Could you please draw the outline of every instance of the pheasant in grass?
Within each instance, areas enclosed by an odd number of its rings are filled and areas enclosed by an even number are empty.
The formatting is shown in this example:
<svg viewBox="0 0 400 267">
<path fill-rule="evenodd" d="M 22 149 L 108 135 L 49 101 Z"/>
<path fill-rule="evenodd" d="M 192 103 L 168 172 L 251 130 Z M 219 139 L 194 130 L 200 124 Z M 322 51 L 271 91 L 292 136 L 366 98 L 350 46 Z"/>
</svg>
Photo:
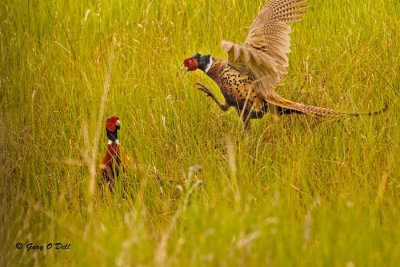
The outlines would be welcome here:
<svg viewBox="0 0 400 267">
<path fill-rule="evenodd" d="M 141 163 L 137 159 L 132 159 L 126 155 L 121 158 L 121 149 L 117 134 L 121 126 L 121 122 L 117 116 L 114 116 L 107 119 L 106 124 L 106 131 L 108 139 L 108 144 L 107 149 L 103 158 L 100 164 L 100 168 L 103 176 L 110 189 L 110 191 L 114 191 L 115 181 L 119 175 L 121 171 L 126 172 L 126 167 L 137 172 L 147 172 L 151 169 L 157 179 L 161 179 L 162 175 L 155 166 L 150 165 Z M 120 164 L 123 163 L 123 166 Z"/>
<path fill-rule="evenodd" d="M 288 58 L 286 54 L 290 52 L 290 39 L 289 35 L 291 28 L 287 23 L 301 20 L 301 16 L 306 13 L 306 0 L 271 0 L 261 11 L 251 26 L 250 31 L 243 45 L 239 45 L 223 40 L 221 44 L 228 56 L 228 60 L 215 58 L 210 55 L 203 55 L 197 54 L 184 60 L 183 68 L 189 71 L 200 69 L 216 82 L 225 98 L 226 103 L 220 103 L 209 89 L 199 82 L 200 89 L 213 99 L 223 111 L 227 111 L 231 106 L 235 107 L 244 124 L 250 134 L 250 120 L 263 117 L 268 112 L 278 115 L 285 113 L 301 113 L 316 116 L 351 115 L 356 116 L 363 114 L 368 115 L 376 114 L 386 110 L 386 106 L 382 111 L 369 113 L 353 113 L 302 104 L 285 99 L 276 93 L 274 89 L 283 78 L 288 66 Z"/>
<path fill-rule="evenodd" d="M 107 150 L 104 156 L 100 165 L 101 172 L 107 183 L 111 191 L 114 191 L 115 180 L 119 175 L 121 164 L 121 151 L 117 133 L 121 126 L 121 123 L 117 116 L 114 116 L 107 119 L 106 126 L 106 130 L 108 139 L 108 143 Z"/>
</svg>

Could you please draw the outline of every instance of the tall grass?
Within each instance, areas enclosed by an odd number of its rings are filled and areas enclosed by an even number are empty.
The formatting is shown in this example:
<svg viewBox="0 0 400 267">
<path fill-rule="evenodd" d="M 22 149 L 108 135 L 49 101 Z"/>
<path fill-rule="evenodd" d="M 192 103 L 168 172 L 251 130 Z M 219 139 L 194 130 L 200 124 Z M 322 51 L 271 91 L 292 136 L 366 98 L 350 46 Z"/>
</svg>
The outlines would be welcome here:
<svg viewBox="0 0 400 267">
<path fill-rule="evenodd" d="M 4 0 L 0 9 L 0 101 L 1 219 L 0 266 L 41 265 L 113 266 L 142 265 L 203 265 L 398 266 L 400 262 L 400 165 L 400 134 L 398 97 L 374 69 L 379 70 L 398 92 L 400 87 L 399 78 L 400 2 L 393 0 L 309 1 L 310 7 L 303 21 L 293 24 L 289 72 L 278 92 L 286 98 L 309 104 L 351 111 L 377 110 L 390 101 L 390 110 L 379 116 L 322 120 L 299 115 L 285 116 L 278 123 L 269 115 L 254 122 L 251 143 L 243 142 L 243 128 L 235 111 L 223 113 L 193 85 L 200 81 L 218 93 L 218 88 L 201 72 L 182 75 L 179 70 L 183 59 L 198 52 L 225 58 L 219 43 L 223 39 L 241 43 L 245 39 L 252 21 L 266 1 L 188 1 L 184 0 L 144 1 L 38 1 Z M 107 193 L 97 170 L 95 188 L 90 190 L 90 172 L 87 166 L 88 148 L 95 145 L 98 119 L 117 114 L 123 123 L 120 133 L 122 152 L 149 166 L 138 171 L 130 168 L 120 177 L 115 195 Z M 71 243 L 70 250 L 29 251 L 16 249 L 17 242 L 45 245 L 51 242 Z M 107 141 L 101 127 L 97 163 L 105 150 Z M 105 85 L 109 86 L 104 110 L 100 108 Z M 108 83 L 109 57 L 112 53 L 114 59 Z M 189 167 L 202 165 L 202 171 L 194 174 Z M 154 165 L 160 174 L 154 175 Z"/>
</svg>

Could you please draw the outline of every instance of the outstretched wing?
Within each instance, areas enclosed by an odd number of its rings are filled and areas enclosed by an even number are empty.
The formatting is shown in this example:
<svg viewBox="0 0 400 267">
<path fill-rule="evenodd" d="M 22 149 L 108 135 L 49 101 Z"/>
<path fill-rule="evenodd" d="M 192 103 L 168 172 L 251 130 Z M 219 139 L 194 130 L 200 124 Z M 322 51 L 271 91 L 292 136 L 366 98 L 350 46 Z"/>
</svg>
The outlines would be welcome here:
<svg viewBox="0 0 400 267">
<path fill-rule="evenodd" d="M 255 19 L 245 42 L 243 45 L 238 45 L 231 42 L 222 41 L 222 46 L 228 55 L 228 61 L 230 65 L 240 71 L 244 71 L 253 76 L 255 80 L 256 90 L 265 97 L 267 101 L 273 104 L 287 108 L 290 108 L 294 103 L 279 96 L 273 89 L 282 80 L 288 66 L 288 58 L 286 54 L 290 52 L 290 37 L 291 27 L 285 23 L 301 20 L 301 16 L 306 13 L 304 9 L 308 6 L 304 4 L 307 0 L 271 0 L 261 11 L 257 18 Z"/>
</svg>

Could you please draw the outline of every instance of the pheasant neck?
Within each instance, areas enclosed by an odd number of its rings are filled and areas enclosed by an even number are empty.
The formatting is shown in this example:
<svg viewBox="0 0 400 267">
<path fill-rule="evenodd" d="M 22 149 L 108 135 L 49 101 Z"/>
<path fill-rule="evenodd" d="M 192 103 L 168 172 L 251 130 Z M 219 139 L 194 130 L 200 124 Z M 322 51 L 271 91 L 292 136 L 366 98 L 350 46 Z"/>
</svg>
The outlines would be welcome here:
<svg viewBox="0 0 400 267">
<path fill-rule="evenodd" d="M 225 65 L 223 61 L 219 59 L 213 59 L 213 63 L 210 67 L 206 73 L 206 74 L 218 84 L 221 77 L 221 75 L 224 71 L 225 67 Z"/>
<path fill-rule="evenodd" d="M 119 140 L 117 139 L 113 141 L 112 140 L 108 140 L 108 145 L 112 145 L 114 143 L 118 145 L 120 145 Z"/>
<path fill-rule="evenodd" d="M 204 72 L 207 74 L 210 69 L 213 65 L 214 61 L 212 56 L 210 56 L 210 60 L 208 64 L 206 66 Z"/>
</svg>

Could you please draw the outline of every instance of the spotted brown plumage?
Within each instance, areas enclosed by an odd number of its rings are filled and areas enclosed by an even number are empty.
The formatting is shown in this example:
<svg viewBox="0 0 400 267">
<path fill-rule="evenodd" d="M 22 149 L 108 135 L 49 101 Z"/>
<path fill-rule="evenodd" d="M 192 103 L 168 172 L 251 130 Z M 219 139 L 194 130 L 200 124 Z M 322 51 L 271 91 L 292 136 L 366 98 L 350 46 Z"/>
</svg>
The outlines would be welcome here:
<svg viewBox="0 0 400 267">
<path fill-rule="evenodd" d="M 235 107 L 248 129 L 250 129 L 250 119 L 261 118 L 266 112 L 271 112 L 277 115 L 284 113 L 301 113 L 313 116 L 370 115 L 376 114 L 386 110 L 386 106 L 382 111 L 367 113 L 347 112 L 326 108 L 307 105 L 288 100 L 282 97 L 275 92 L 274 88 L 278 86 L 286 73 L 289 64 L 287 55 L 290 51 L 290 39 L 289 34 L 292 28 L 286 23 L 300 21 L 307 7 L 306 0 L 271 0 L 261 11 L 251 26 L 250 31 L 243 45 L 239 45 L 223 40 L 221 44 L 228 56 L 227 60 L 214 58 L 210 55 L 203 55 L 197 54 L 184 60 L 184 67 L 189 71 L 200 69 L 216 82 L 225 98 L 226 103 L 220 103 L 211 91 L 199 82 L 200 89 L 213 99 L 223 111 L 227 111 L 231 106 Z"/>
<path fill-rule="evenodd" d="M 231 106 L 235 107 L 239 114 L 243 111 L 244 112 L 243 117 L 257 118 L 262 117 L 265 112 L 267 112 L 266 107 L 267 107 L 266 102 L 261 99 L 253 89 L 252 84 L 253 79 L 249 76 L 242 73 L 231 67 L 226 60 L 214 59 L 214 63 L 207 73 L 207 75 L 215 81 L 220 88 L 222 93 L 225 97 L 227 106 Z"/>
</svg>

